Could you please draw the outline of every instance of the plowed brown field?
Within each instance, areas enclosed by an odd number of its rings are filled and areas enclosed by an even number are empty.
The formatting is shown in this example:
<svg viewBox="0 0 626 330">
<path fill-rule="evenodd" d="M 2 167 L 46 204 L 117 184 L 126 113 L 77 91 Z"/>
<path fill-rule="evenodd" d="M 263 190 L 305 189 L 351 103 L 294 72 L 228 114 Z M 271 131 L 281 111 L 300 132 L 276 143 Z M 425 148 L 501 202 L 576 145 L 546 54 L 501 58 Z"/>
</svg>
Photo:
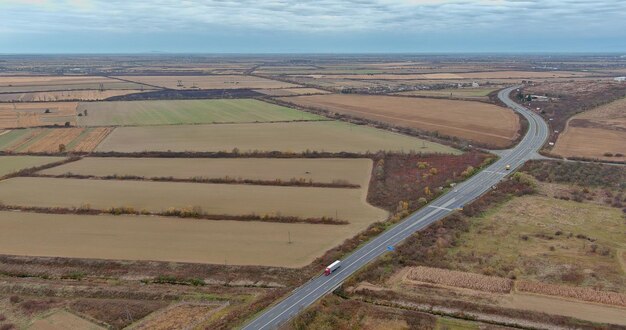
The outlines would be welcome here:
<svg viewBox="0 0 626 330">
<path fill-rule="evenodd" d="M 453 136 L 499 147 L 506 147 L 516 138 L 519 127 L 519 120 L 516 114 L 509 109 L 479 102 L 384 96 L 347 95 L 334 94 L 324 95 L 285 97 L 279 99 L 303 107 L 316 108 L 355 116 L 386 123 L 429 131 L 436 131 L 444 135 Z"/>
</svg>

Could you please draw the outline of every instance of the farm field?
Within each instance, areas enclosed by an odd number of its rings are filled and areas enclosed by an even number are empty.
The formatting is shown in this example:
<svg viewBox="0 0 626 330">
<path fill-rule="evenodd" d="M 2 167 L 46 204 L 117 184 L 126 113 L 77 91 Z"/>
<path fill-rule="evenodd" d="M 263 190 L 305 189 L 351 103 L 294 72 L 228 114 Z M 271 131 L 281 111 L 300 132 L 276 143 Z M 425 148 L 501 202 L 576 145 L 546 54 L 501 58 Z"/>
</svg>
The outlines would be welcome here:
<svg viewBox="0 0 626 330">
<path fill-rule="evenodd" d="M 364 187 L 368 185 L 373 162 L 369 159 L 280 159 L 258 158 L 217 159 L 155 158 L 111 158 L 87 157 L 78 161 L 69 163 L 39 172 L 45 175 L 61 175 L 69 173 L 79 175 L 108 176 L 126 176 L 130 175 L 149 178 L 154 177 L 169 177 L 186 179 L 197 178 L 222 178 L 226 177 L 259 180 L 273 180 L 278 179 L 287 181 L 293 178 L 310 180 L 319 183 L 331 183 L 337 181 L 344 181 Z"/>
<path fill-rule="evenodd" d="M 76 109 L 79 103 L 73 102 L 43 102 L 41 103 L 0 103 L 0 128 L 12 128 L 29 127 L 54 125 L 63 126 L 67 123 L 75 124 L 76 120 Z"/>
<path fill-rule="evenodd" d="M 482 100 L 488 100 L 488 95 L 492 92 L 497 90 L 497 88 L 459 88 L 455 89 L 426 90 L 410 91 L 397 93 L 397 95 L 419 96 L 444 98 L 459 99 Z"/>
<path fill-rule="evenodd" d="M 492 145 L 499 147 L 505 147 L 516 137 L 519 127 L 519 119 L 512 110 L 480 102 L 384 96 L 346 95 L 335 94 L 331 95 L 286 97 L 279 100 L 305 107 L 316 108 L 387 123 L 429 131 L 436 131 L 444 135 L 453 136 Z"/>
<path fill-rule="evenodd" d="M 204 76 L 126 76 L 116 77 L 129 81 L 166 88 L 175 89 L 232 89 L 249 88 L 253 89 L 274 88 L 280 88 L 297 87 L 297 85 L 283 82 L 254 76 L 240 75 L 208 75 Z M 179 80 L 183 86 L 178 85 Z"/>
<path fill-rule="evenodd" d="M 468 233 L 462 234 L 460 244 L 449 250 L 445 259 L 450 261 L 455 269 L 461 269 L 479 273 L 483 273 L 485 269 L 490 269 L 491 273 L 505 275 L 511 270 L 515 270 L 517 279 L 523 279 L 560 284 L 564 281 L 568 284 L 625 292 L 626 282 L 621 265 L 619 251 L 626 246 L 626 238 L 623 234 L 623 220 L 620 209 L 607 206 L 567 201 L 541 196 L 525 196 L 516 198 L 488 212 L 482 217 L 475 218 Z M 516 242 L 508 245 L 504 242 Z M 482 264 L 475 261 L 483 260 Z"/>
<path fill-rule="evenodd" d="M 61 330 L 65 329 L 84 330 L 104 330 L 106 328 L 90 322 L 83 318 L 64 310 L 58 310 L 49 315 L 34 321 L 28 328 L 30 330 Z"/>
<path fill-rule="evenodd" d="M 209 125 L 142 127 L 118 127 L 97 147 L 96 151 L 140 152 L 147 151 L 230 151 L 236 148 L 243 152 L 258 150 L 265 151 L 302 152 L 306 151 L 349 152 L 363 153 L 368 151 L 373 152 L 381 150 L 435 152 L 459 154 L 457 150 L 446 146 L 383 130 L 333 121 L 323 121 L 319 122 L 269 123 Z"/>
<path fill-rule="evenodd" d="M 62 101 L 93 100 L 102 100 L 110 97 L 144 92 L 144 90 L 137 89 L 135 90 L 106 90 L 102 91 L 98 90 L 79 90 L 57 91 L 41 92 L 19 93 L 0 94 L 0 102 L 39 102 Z"/>
<path fill-rule="evenodd" d="M 11 130 L 0 136 L 0 151 L 19 153 L 27 152 L 40 153 L 54 153 L 60 151 L 60 145 L 65 146 L 65 151 L 73 151 L 90 152 L 111 132 L 111 128 L 104 127 L 92 128 L 80 128 L 73 127 L 69 128 L 35 128 Z"/>
<path fill-rule="evenodd" d="M 557 154 L 566 157 L 581 157 L 624 161 L 626 153 L 626 99 L 621 99 L 589 111 L 586 111 L 571 118 L 567 123 L 565 130 L 558 138 L 555 146 L 552 151 Z M 604 153 L 609 153 L 614 156 L 608 156 Z M 623 156 L 615 156 L 615 154 L 620 154 Z"/>
<path fill-rule="evenodd" d="M 0 177 L 4 176 L 11 173 L 18 171 L 22 169 L 34 167 L 43 165 L 63 160 L 63 157 L 49 157 L 27 156 L 0 156 Z"/>
<path fill-rule="evenodd" d="M 0 76 L 0 93 L 36 92 L 53 91 L 86 90 L 99 90 L 101 86 L 106 90 L 115 89 L 137 90 L 142 89 L 151 89 L 150 87 L 135 83 L 122 81 L 105 77 L 89 76 Z"/>
<path fill-rule="evenodd" d="M 325 119 L 320 116 L 252 99 L 225 99 L 223 100 L 186 100 L 142 101 L 91 102 L 81 103 L 78 107 L 78 112 L 87 111 L 88 115 L 78 117 L 78 126 L 132 126 L 155 125 L 190 124 L 253 122 L 311 120 L 320 120 Z"/>
<path fill-rule="evenodd" d="M 331 93 L 327 91 L 314 88 L 287 88 L 283 89 L 256 89 L 255 91 L 266 95 L 273 96 L 291 96 L 297 95 L 320 94 L 326 94 Z"/>
<path fill-rule="evenodd" d="M 199 207 L 208 214 L 221 215 L 248 215 L 252 214 L 294 216 L 305 218 L 316 217 L 338 218 L 349 221 L 355 228 L 362 229 L 371 223 L 386 218 L 387 212 L 366 203 L 367 186 L 360 189 L 350 189 L 303 187 L 261 186 L 230 184 L 209 184 L 168 182 L 66 179 L 52 178 L 19 177 L 0 182 L 0 200 L 7 205 L 76 208 L 87 205 L 94 209 L 103 210 L 115 207 L 131 207 L 139 211 L 163 212 L 171 208 L 179 209 L 195 207 Z"/>
<path fill-rule="evenodd" d="M 233 221 L 209 221 L 160 217 L 103 215 L 99 216 L 64 215 L 6 212 L 0 212 L 0 226 L 11 230 L 0 230 L 0 249 L 6 254 L 36 256 L 60 256 L 64 257 L 129 260 L 153 260 L 221 264 L 226 260 L 231 265 L 262 265 L 286 267 L 303 267 L 325 252 L 357 232 L 353 226 L 269 223 Z M 291 236 L 292 244 L 287 243 Z"/>
<path fill-rule="evenodd" d="M 485 72 L 448 73 L 401 74 L 354 74 L 350 75 L 346 74 L 326 75 L 322 74 L 309 76 L 316 78 L 350 79 L 363 80 L 412 80 L 429 79 L 438 80 L 461 79 L 487 79 L 491 78 L 498 79 L 515 79 L 526 78 L 530 79 L 563 78 L 572 78 L 589 76 L 589 73 L 559 71 L 547 72 L 543 71 L 539 72 L 529 71 L 489 71 Z"/>
</svg>

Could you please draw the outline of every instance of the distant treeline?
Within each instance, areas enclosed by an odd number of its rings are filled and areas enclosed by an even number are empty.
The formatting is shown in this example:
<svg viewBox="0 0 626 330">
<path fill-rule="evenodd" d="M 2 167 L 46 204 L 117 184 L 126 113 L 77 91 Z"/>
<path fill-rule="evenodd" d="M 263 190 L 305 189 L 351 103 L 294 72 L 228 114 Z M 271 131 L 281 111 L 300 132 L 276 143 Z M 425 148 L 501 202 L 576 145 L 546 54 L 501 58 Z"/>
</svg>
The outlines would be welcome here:
<svg viewBox="0 0 626 330">
<path fill-rule="evenodd" d="M 264 96 L 262 94 L 250 89 L 219 89 L 197 90 L 183 90 L 166 89 L 160 90 L 115 96 L 105 99 L 105 101 L 126 101 L 149 100 L 170 100 L 193 99 L 235 98 L 247 98 Z"/>
</svg>

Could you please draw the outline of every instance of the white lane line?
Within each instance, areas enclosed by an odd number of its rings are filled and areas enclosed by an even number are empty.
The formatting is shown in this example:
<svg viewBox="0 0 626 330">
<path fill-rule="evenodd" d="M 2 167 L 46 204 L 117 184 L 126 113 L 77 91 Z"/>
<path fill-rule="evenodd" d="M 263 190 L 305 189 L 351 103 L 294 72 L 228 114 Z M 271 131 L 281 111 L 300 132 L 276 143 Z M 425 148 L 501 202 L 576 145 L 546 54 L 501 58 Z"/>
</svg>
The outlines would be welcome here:
<svg viewBox="0 0 626 330">
<path fill-rule="evenodd" d="M 488 173 L 494 173 L 502 175 L 506 175 L 509 173 L 504 172 L 492 171 L 488 170 L 484 170 L 483 172 Z"/>
<path fill-rule="evenodd" d="M 453 210 L 448 208 L 436 206 L 432 205 L 428 205 L 428 207 L 439 209 L 448 211 L 452 211 Z"/>
</svg>

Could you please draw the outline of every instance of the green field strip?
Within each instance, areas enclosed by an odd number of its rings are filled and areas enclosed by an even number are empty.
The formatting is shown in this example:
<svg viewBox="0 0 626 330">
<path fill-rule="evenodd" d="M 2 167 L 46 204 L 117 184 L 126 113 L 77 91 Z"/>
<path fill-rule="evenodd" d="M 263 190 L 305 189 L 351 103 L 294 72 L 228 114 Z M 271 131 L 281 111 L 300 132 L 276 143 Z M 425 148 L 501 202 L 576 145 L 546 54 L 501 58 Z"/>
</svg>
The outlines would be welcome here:
<svg viewBox="0 0 626 330">
<path fill-rule="evenodd" d="M 15 129 L 17 130 L 12 130 L 7 133 L 0 135 L 0 150 L 4 150 L 14 145 L 20 141 L 24 139 L 24 137 L 28 134 L 30 130 L 26 129 Z"/>
<path fill-rule="evenodd" d="M 90 116 L 79 118 L 80 126 L 137 126 L 160 125 L 201 124 L 226 123 L 262 122 L 293 121 L 315 121 L 326 120 L 325 117 L 253 99 L 230 99 L 226 100 L 187 100 L 100 102 L 80 103 L 79 111 L 87 109 Z"/>
</svg>

